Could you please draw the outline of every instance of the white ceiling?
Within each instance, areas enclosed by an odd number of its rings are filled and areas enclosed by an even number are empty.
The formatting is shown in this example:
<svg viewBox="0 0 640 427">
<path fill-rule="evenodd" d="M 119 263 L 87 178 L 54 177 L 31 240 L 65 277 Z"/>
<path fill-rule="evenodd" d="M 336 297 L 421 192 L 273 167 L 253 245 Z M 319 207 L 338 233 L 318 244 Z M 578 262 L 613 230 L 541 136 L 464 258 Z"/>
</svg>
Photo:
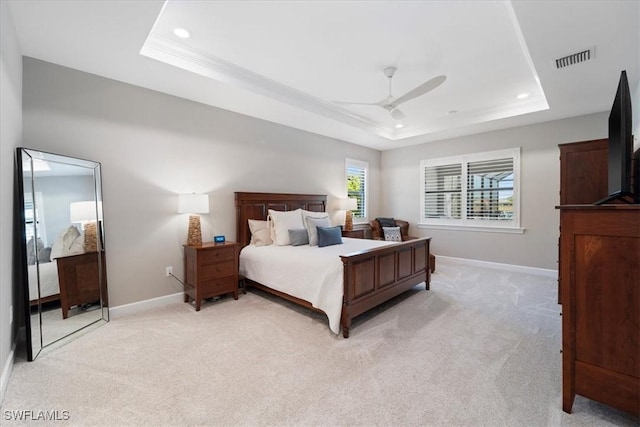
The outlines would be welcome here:
<svg viewBox="0 0 640 427">
<path fill-rule="evenodd" d="M 166 1 L 19 1 L 9 2 L 24 55 L 308 131 L 383 150 L 451 137 L 609 110 L 621 70 L 626 69 L 632 89 L 638 84 L 640 64 L 640 1 L 432 1 Z M 407 117 L 399 121 L 378 105 L 347 105 L 341 102 L 374 103 L 387 99 L 389 88 L 383 68 L 397 66 L 392 92 L 395 99 L 437 75 L 446 75 L 444 84 L 399 106 Z M 594 47 L 596 56 L 591 60 L 558 70 L 554 59 Z M 177 26 L 189 30 L 190 37 L 182 40 L 172 33 Z M 529 95 L 524 99 L 516 98 L 521 92 Z"/>
</svg>

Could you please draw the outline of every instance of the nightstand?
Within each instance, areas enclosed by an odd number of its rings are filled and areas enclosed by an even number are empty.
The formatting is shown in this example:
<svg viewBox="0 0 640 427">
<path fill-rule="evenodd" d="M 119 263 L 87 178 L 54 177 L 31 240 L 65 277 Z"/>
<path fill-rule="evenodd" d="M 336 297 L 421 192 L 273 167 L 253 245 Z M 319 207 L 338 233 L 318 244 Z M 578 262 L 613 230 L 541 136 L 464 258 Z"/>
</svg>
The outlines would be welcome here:
<svg viewBox="0 0 640 427">
<path fill-rule="evenodd" d="M 353 238 L 363 239 L 365 238 L 365 234 L 364 229 L 357 229 L 359 230 L 354 230 L 348 231 L 342 230 L 342 237 Z"/>
<path fill-rule="evenodd" d="M 185 288 L 184 301 L 188 302 L 194 299 L 196 311 L 200 310 L 202 300 L 216 296 L 223 295 L 228 293 L 233 294 L 234 299 L 238 300 L 238 259 L 240 247 L 238 243 L 228 241 L 224 243 L 204 243 L 199 246 L 184 245 Z"/>
<path fill-rule="evenodd" d="M 104 252 L 88 252 L 86 253 L 62 257 L 56 259 L 57 265 L 62 313 L 63 319 L 67 319 L 69 311 L 73 306 L 92 303 L 101 301 L 101 294 L 100 277 L 102 280 L 103 290 L 105 290 L 106 282 L 106 274 Z M 100 262 L 102 266 L 102 274 L 100 274 Z M 98 260 L 101 253 L 102 260 Z M 104 292 L 104 298 L 106 298 L 106 292 Z M 107 305 L 106 299 L 103 304 Z"/>
</svg>

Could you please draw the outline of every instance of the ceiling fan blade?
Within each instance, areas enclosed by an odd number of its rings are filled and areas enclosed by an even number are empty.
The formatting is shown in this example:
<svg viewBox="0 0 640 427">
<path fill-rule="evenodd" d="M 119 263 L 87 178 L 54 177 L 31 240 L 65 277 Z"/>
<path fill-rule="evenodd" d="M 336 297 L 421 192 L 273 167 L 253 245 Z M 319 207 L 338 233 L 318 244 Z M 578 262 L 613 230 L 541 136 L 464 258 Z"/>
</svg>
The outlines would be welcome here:
<svg viewBox="0 0 640 427">
<path fill-rule="evenodd" d="M 446 75 L 440 75 L 429 80 L 398 98 L 392 103 L 395 105 L 400 105 L 400 104 L 420 96 L 436 88 L 442 84 L 446 79 Z"/>
<path fill-rule="evenodd" d="M 385 103 L 386 105 L 386 99 L 384 100 L 379 102 L 373 103 L 362 103 L 356 102 L 336 101 L 332 101 L 335 103 L 341 105 L 369 105 L 384 106 Z"/>
<path fill-rule="evenodd" d="M 397 108 L 391 110 L 390 113 L 392 117 L 393 118 L 397 120 L 401 120 L 405 118 L 406 117 L 404 113 L 400 110 Z"/>
</svg>

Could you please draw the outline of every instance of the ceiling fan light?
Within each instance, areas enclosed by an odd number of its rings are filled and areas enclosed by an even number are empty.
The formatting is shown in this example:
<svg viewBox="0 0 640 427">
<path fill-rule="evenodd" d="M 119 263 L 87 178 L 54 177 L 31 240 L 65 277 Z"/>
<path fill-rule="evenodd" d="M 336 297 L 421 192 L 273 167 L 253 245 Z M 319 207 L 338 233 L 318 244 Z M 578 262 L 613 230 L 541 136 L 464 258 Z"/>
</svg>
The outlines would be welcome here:
<svg viewBox="0 0 640 427">
<path fill-rule="evenodd" d="M 190 36 L 190 34 L 186 29 L 182 28 L 175 28 L 173 31 L 174 35 L 175 35 L 180 38 L 189 38 Z"/>
</svg>

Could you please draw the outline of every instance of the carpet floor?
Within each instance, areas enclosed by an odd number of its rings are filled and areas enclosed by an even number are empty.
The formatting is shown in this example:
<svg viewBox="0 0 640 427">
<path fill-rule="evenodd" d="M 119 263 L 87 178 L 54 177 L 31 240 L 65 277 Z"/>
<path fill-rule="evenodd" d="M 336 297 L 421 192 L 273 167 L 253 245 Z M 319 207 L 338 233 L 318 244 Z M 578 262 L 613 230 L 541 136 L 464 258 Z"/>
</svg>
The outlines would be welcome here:
<svg viewBox="0 0 640 427">
<path fill-rule="evenodd" d="M 171 426 L 318 425 L 337 426 L 638 426 L 638 418 L 578 396 L 571 415 L 561 411 L 561 332 L 556 279 L 487 269 L 441 259 L 429 292 L 422 285 L 354 320 L 349 340 L 331 333 L 325 316 L 292 305 L 280 299 L 251 291 L 236 301 L 231 298 L 205 303 L 199 313 L 187 304 L 177 304 L 116 319 L 81 336 L 62 347 L 44 352 L 34 363 L 16 360 L 2 407 L 0 425 Z M 31 420 L 41 416 L 58 417 L 58 421 Z"/>
</svg>

